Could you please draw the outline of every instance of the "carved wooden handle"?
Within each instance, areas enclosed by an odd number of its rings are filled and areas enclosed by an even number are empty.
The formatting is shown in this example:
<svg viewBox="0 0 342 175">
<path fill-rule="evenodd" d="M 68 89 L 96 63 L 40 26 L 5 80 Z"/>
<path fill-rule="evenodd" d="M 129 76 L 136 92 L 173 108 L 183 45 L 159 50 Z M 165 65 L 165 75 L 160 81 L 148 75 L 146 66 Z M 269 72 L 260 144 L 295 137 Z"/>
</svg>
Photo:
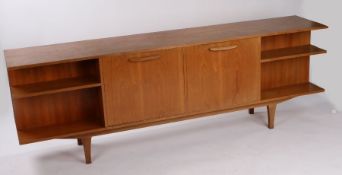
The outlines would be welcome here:
<svg viewBox="0 0 342 175">
<path fill-rule="evenodd" d="M 133 62 L 142 62 L 151 61 L 155 60 L 160 59 L 160 56 L 148 56 L 150 57 L 145 57 L 133 58 L 129 58 L 128 61 Z"/>
<path fill-rule="evenodd" d="M 222 51 L 226 51 L 234 49 L 238 47 L 237 45 L 233 45 L 233 46 L 218 47 L 213 48 L 209 48 L 209 51 L 215 52 Z"/>
</svg>

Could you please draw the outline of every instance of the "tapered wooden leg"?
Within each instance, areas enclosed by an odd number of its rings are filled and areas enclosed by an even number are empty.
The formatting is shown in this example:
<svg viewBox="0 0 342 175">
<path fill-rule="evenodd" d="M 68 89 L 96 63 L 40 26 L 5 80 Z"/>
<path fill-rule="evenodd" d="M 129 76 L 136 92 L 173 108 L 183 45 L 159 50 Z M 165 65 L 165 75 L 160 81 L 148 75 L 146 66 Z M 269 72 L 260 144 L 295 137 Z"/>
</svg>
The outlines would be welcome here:
<svg viewBox="0 0 342 175">
<path fill-rule="evenodd" d="M 254 108 L 250 108 L 249 110 L 249 114 L 254 114 L 255 113 Z"/>
<path fill-rule="evenodd" d="M 270 104 L 267 106 L 268 116 L 268 127 L 269 129 L 273 129 L 274 127 L 275 118 L 276 108 L 277 104 Z"/>
<path fill-rule="evenodd" d="M 82 144 L 83 146 L 82 141 L 81 139 L 77 139 L 77 143 L 80 147 Z"/>
<path fill-rule="evenodd" d="M 85 138 L 81 138 L 81 141 L 83 145 L 85 158 L 86 162 L 86 164 L 88 164 L 92 163 L 91 158 L 91 137 L 83 137 Z"/>
</svg>

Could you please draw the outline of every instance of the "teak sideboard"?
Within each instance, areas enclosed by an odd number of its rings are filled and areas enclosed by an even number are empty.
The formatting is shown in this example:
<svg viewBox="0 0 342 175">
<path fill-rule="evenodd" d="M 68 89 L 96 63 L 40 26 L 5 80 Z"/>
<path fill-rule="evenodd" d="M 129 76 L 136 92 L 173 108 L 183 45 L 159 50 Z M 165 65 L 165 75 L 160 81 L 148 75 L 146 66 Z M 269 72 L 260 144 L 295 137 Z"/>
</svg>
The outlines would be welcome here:
<svg viewBox="0 0 342 175">
<path fill-rule="evenodd" d="M 78 143 L 84 147 L 86 163 L 91 163 L 91 138 L 94 136 L 194 118 L 232 111 L 247 109 L 253 115 L 255 107 L 267 106 L 268 114 L 268 127 L 273 129 L 277 103 L 299 96 L 323 92 L 325 90 L 309 82 L 310 56 L 327 52 L 311 44 L 311 31 L 328 28 L 325 25 L 296 16 L 285 17 L 201 27 L 134 35 L 27 48 L 4 50 L 7 65 L 17 131 L 20 144 L 27 144 L 52 139 L 78 139 Z"/>
</svg>

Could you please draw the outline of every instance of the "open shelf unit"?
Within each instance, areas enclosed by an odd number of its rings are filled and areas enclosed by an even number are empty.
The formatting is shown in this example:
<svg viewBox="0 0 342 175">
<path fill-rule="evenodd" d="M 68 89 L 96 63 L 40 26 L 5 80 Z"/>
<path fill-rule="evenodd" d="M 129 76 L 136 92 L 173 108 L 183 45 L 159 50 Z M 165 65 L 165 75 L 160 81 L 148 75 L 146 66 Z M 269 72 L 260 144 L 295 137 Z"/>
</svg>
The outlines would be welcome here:
<svg viewBox="0 0 342 175">
<path fill-rule="evenodd" d="M 9 77 L 13 100 L 15 117 L 18 133 L 19 140 L 21 144 L 25 144 L 48 139 L 59 137 L 91 130 L 96 130 L 104 127 L 104 121 L 102 103 L 102 87 L 99 68 L 99 63 L 98 59 L 87 60 L 63 63 L 56 64 L 45 66 L 39 66 L 19 69 L 9 70 Z"/>
<path fill-rule="evenodd" d="M 319 48 L 315 46 L 311 45 L 311 31 L 306 31 L 302 32 L 299 32 L 275 35 L 270 36 L 262 37 L 261 42 L 261 82 L 262 98 L 270 98 L 269 93 L 278 88 L 286 88 L 282 92 L 289 88 L 289 93 L 293 91 L 293 88 L 299 87 L 305 89 L 306 89 L 306 85 L 310 87 L 317 87 L 312 85 L 309 80 L 310 74 L 310 56 L 313 55 L 326 53 L 326 50 Z M 310 93 L 312 89 L 309 88 L 308 93 Z M 312 88 L 318 90 L 321 88 Z"/>
<path fill-rule="evenodd" d="M 326 53 L 326 50 L 324 50 L 315 46 L 311 45 L 305 45 L 303 46 L 292 47 L 277 49 L 264 51 L 262 52 L 261 61 L 263 63 L 271 62 L 275 61 L 279 61 L 288 59 L 292 59 L 296 58 L 301 57 Z"/>
<path fill-rule="evenodd" d="M 311 45 L 311 31 L 306 32 L 300 32 L 262 37 L 261 58 L 261 101 L 273 100 L 291 98 L 298 96 L 323 92 L 324 89 L 309 82 L 310 64 L 310 55 L 325 54 L 326 50 Z"/>
</svg>

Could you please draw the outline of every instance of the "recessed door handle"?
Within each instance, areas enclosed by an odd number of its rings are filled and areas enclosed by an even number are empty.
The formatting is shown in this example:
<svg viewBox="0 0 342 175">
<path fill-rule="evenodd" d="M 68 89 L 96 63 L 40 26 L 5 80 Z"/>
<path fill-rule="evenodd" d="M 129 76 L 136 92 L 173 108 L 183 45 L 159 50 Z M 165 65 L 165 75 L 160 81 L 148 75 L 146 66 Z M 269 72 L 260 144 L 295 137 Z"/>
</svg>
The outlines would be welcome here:
<svg viewBox="0 0 342 175">
<path fill-rule="evenodd" d="M 160 56 L 148 56 L 150 57 L 145 57 L 131 58 L 128 59 L 129 62 L 142 62 L 151 61 L 155 60 L 160 59 Z"/>
<path fill-rule="evenodd" d="M 238 47 L 237 45 L 233 45 L 231 46 L 219 47 L 209 48 L 209 51 L 216 52 L 222 51 L 226 51 L 234 49 Z"/>
</svg>

